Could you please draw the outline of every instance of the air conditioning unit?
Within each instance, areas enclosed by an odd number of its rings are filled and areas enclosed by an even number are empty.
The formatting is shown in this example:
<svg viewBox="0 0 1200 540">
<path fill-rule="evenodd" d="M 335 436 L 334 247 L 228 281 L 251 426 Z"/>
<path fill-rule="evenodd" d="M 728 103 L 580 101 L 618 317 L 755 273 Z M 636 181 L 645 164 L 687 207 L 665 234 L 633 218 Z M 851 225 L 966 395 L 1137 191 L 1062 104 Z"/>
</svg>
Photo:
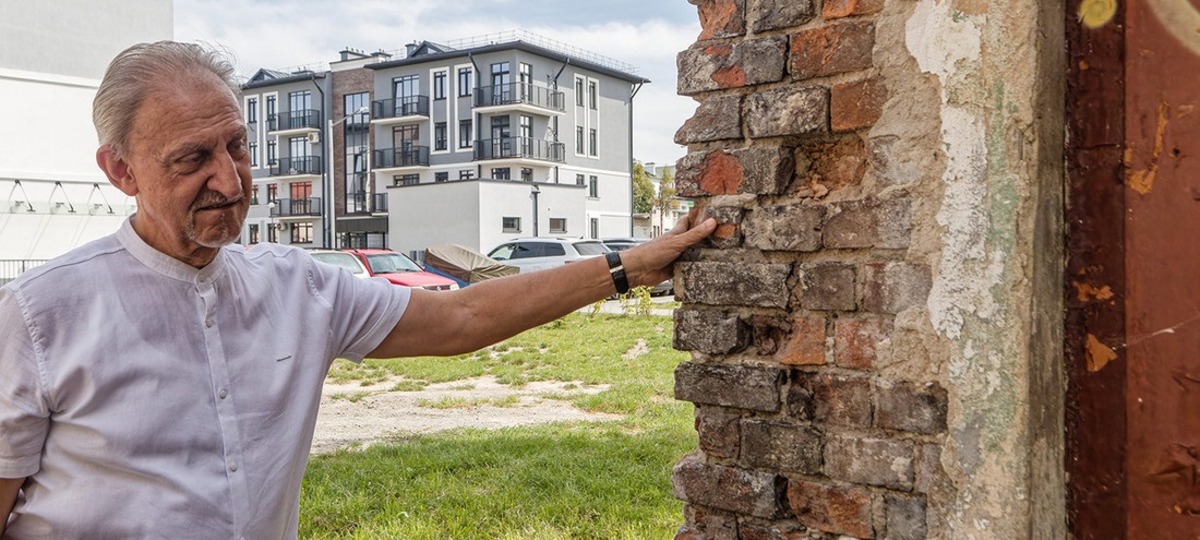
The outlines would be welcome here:
<svg viewBox="0 0 1200 540">
<path fill-rule="evenodd" d="M 320 132 L 312 132 L 307 135 L 307 139 L 309 143 L 315 145 L 320 143 Z"/>
<path fill-rule="evenodd" d="M 276 223 L 275 226 L 276 230 L 280 231 L 284 231 L 287 227 L 288 226 L 284 223 Z"/>
</svg>

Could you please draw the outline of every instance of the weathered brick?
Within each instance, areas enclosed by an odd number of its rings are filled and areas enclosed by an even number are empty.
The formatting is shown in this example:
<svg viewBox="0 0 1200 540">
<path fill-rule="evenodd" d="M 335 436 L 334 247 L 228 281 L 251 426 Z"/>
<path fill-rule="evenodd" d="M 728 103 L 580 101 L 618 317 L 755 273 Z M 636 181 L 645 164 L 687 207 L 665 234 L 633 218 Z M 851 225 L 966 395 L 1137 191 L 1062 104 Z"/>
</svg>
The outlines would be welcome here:
<svg viewBox="0 0 1200 540">
<path fill-rule="evenodd" d="M 840 318 L 835 321 L 834 340 L 834 364 L 844 368 L 868 371 L 874 369 L 877 353 L 877 344 L 888 338 L 891 332 L 892 324 L 890 320 L 872 317 L 868 318 Z"/>
<path fill-rule="evenodd" d="M 779 411 L 780 406 L 780 391 L 786 375 L 781 369 L 730 365 L 701 364 L 693 362 L 683 362 L 675 370 L 675 398 L 695 403 L 769 412 Z"/>
<path fill-rule="evenodd" d="M 739 454 L 740 430 L 740 422 L 741 416 L 719 408 L 697 406 L 695 416 L 695 428 L 698 434 L 699 447 L 709 455 L 720 458 L 736 459 Z"/>
<path fill-rule="evenodd" d="M 714 248 L 721 249 L 735 248 L 741 245 L 743 236 L 741 230 L 741 224 L 745 210 L 740 207 L 709 206 L 703 209 L 703 219 L 714 218 L 718 224 L 716 229 L 708 239 L 709 245 Z"/>
<path fill-rule="evenodd" d="M 742 166 L 744 173 L 744 179 L 740 187 L 740 192 L 751 194 L 780 194 L 785 192 L 791 182 L 794 172 L 794 156 L 792 151 L 786 148 L 767 146 L 761 146 L 734 150 L 729 153 L 736 158 Z"/>
<path fill-rule="evenodd" d="M 694 113 L 675 134 L 675 142 L 682 145 L 726 139 L 738 139 L 742 137 L 741 96 L 735 95 L 728 96 L 711 96 L 702 100 Z"/>
<path fill-rule="evenodd" d="M 786 282 L 791 272 L 791 265 L 781 264 L 706 262 L 693 262 L 678 264 L 682 284 L 681 297 L 684 302 L 693 302 L 712 305 L 733 305 L 783 308 L 787 306 L 789 295 Z"/>
<path fill-rule="evenodd" d="M 822 234 L 821 226 L 825 213 L 825 207 L 795 205 L 763 206 L 755 208 L 746 216 L 744 225 L 745 245 L 754 248 L 773 251 L 795 251 L 810 252 L 820 249 Z"/>
<path fill-rule="evenodd" d="M 707 509 L 698 508 L 695 513 L 695 517 L 700 529 L 704 534 L 706 540 L 738 540 L 737 523 L 736 516 L 730 513 Z"/>
<path fill-rule="evenodd" d="M 870 426 L 872 414 L 871 399 L 871 386 L 869 380 L 864 377 L 857 377 L 832 374 L 820 374 L 797 372 L 795 381 L 788 393 L 788 409 L 791 414 L 802 419 L 811 420 L 831 425 L 865 428 Z"/>
<path fill-rule="evenodd" d="M 832 131 L 837 132 L 853 131 L 873 126 L 879 119 L 888 96 L 886 87 L 879 77 L 864 80 L 834 85 L 830 92 L 830 126 Z"/>
<path fill-rule="evenodd" d="M 740 525 L 739 531 L 741 540 L 809 540 L 811 537 L 799 526 L 768 526 L 742 522 Z"/>
<path fill-rule="evenodd" d="M 831 142 L 810 142 L 798 147 L 795 153 L 796 190 L 802 194 L 820 196 L 846 188 L 859 185 L 866 172 L 869 159 L 866 144 L 859 136 L 850 136 Z"/>
<path fill-rule="evenodd" d="M 751 337 L 750 341 L 753 349 L 759 356 L 773 355 L 781 350 L 785 345 L 791 333 L 791 325 L 785 317 L 777 316 L 756 315 L 751 317 L 747 320 L 750 330 Z"/>
<path fill-rule="evenodd" d="M 885 0 L 824 0 L 822 8 L 822 17 L 826 19 L 832 19 L 856 15 L 861 15 L 877 13 L 881 11 Z"/>
<path fill-rule="evenodd" d="M 811 425 L 803 424 L 794 424 L 770 420 L 744 419 L 741 425 L 741 462 L 750 468 L 783 470 L 809 474 L 819 474 L 821 469 L 823 438 L 821 432 Z"/>
<path fill-rule="evenodd" d="M 932 283 L 931 271 L 928 266 L 905 263 L 870 263 L 865 266 L 863 307 L 870 312 L 894 314 L 910 308 L 925 305 Z"/>
<path fill-rule="evenodd" d="M 672 478 L 674 497 L 694 504 L 765 518 L 774 518 L 784 514 L 784 509 L 781 503 L 787 480 L 772 473 L 746 470 L 704 463 L 694 455 L 681 460 L 674 468 Z"/>
<path fill-rule="evenodd" d="M 919 447 L 916 465 L 914 490 L 921 493 L 928 493 L 941 486 L 945 485 L 948 481 L 941 463 L 941 447 L 936 444 L 924 444 Z"/>
<path fill-rule="evenodd" d="M 739 36 L 745 33 L 745 0 L 689 0 L 689 4 L 697 5 L 702 31 L 697 39 L 701 40 Z"/>
<path fill-rule="evenodd" d="M 837 74 L 870 68 L 872 64 L 872 51 L 874 44 L 874 25 L 869 22 L 856 21 L 852 22 L 833 24 L 798 32 L 791 37 L 791 58 L 790 67 L 793 78 L 804 79 Z"/>
<path fill-rule="evenodd" d="M 856 487 L 814 482 L 806 480 L 793 478 L 788 481 L 787 495 L 789 504 L 798 521 L 808 527 L 830 533 L 843 534 L 861 538 L 873 537 L 871 496 L 867 491 Z"/>
<path fill-rule="evenodd" d="M 927 536 L 926 516 L 927 504 L 924 497 L 914 497 L 889 494 L 885 496 L 886 530 L 885 540 L 924 540 Z"/>
<path fill-rule="evenodd" d="M 832 436 L 827 438 L 825 448 L 825 473 L 828 477 L 849 482 L 898 489 L 907 489 L 912 487 L 914 476 L 914 449 L 912 444 L 904 441 L 858 437 Z"/>
<path fill-rule="evenodd" d="M 857 306 L 855 288 L 856 274 L 854 265 L 834 262 L 824 262 L 800 265 L 800 281 L 799 294 L 801 307 L 810 310 L 827 310 L 854 311 Z"/>
<path fill-rule="evenodd" d="M 687 526 L 683 526 L 678 529 L 672 540 L 707 540 L 702 533 L 697 530 Z"/>
<path fill-rule="evenodd" d="M 906 199 L 855 201 L 831 205 L 823 227 L 825 247 L 835 249 L 860 248 L 903 249 L 909 247 L 911 236 L 911 218 L 910 201 Z"/>
<path fill-rule="evenodd" d="M 815 11 L 812 0 L 751 0 L 747 7 L 752 31 L 761 32 L 798 26 L 807 22 L 815 16 Z"/>
<path fill-rule="evenodd" d="M 688 197 L 744 193 L 755 194 L 779 194 L 787 189 L 794 171 L 792 152 L 776 147 L 755 147 L 730 151 L 718 150 L 689 154 L 677 162 L 677 173 L 675 182 L 678 195 Z"/>
<path fill-rule="evenodd" d="M 826 363 L 825 347 L 826 343 L 826 321 L 824 315 L 800 315 L 792 320 L 790 336 L 785 344 L 775 355 L 776 360 L 783 364 L 794 365 L 821 365 Z"/>
<path fill-rule="evenodd" d="M 684 95 L 691 95 L 706 91 L 755 85 L 782 80 L 785 71 L 787 43 L 783 36 L 730 43 L 700 45 L 681 52 L 677 55 L 678 80 L 677 93 Z"/>
<path fill-rule="evenodd" d="M 948 395 L 946 389 L 936 383 L 916 384 L 909 382 L 891 384 L 884 382 L 877 386 L 877 398 L 876 427 L 927 434 L 941 433 L 947 430 L 947 409 Z"/>
<path fill-rule="evenodd" d="M 709 354 L 726 354 L 742 348 L 747 344 L 747 330 L 735 314 L 720 312 L 688 310 L 677 310 L 674 315 L 675 327 L 673 347 L 679 350 L 703 352 Z"/>
<path fill-rule="evenodd" d="M 828 131 L 828 112 L 829 104 L 828 91 L 821 87 L 787 87 L 753 94 L 747 98 L 745 119 L 751 138 L 808 134 Z"/>
</svg>

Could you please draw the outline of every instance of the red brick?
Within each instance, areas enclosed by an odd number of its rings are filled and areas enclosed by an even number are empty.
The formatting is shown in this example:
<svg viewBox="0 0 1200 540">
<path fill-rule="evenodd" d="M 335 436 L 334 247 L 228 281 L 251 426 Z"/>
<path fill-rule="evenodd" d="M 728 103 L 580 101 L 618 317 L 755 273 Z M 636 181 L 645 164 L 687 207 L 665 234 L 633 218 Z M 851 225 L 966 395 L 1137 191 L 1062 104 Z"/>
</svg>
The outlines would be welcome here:
<svg viewBox="0 0 1200 540">
<path fill-rule="evenodd" d="M 871 397 L 872 393 L 870 381 L 866 377 L 846 376 L 834 374 L 798 372 L 794 374 L 795 380 L 788 393 L 788 410 L 794 416 L 800 419 L 834 425 L 861 428 L 870 427 L 872 416 Z"/>
<path fill-rule="evenodd" d="M 734 459 L 738 457 L 740 434 L 739 425 L 740 415 L 731 413 L 719 408 L 697 406 L 694 423 L 698 435 L 699 447 L 709 455 L 720 458 Z"/>
<path fill-rule="evenodd" d="M 791 338 L 776 355 L 776 359 L 781 363 L 793 365 L 820 365 L 826 363 L 825 349 L 826 337 L 826 322 L 824 316 L 800 316 L 793 321 Z"/>
<path fill-rule="evenodd" d="M 726 139 L 737 139 L 742 137 L 741 124 L 741 95 L 709 97 L 701 101 L 693 116 L 685 122 L 675 134 L 675 142 L 682 145 Z"/>
<path fill-rule="evenodd" d="M 883 9 L 884 0 L 825 0 L 823 4 L 822 17 L 826 19 L 832 19 L 856 15 L 874 14 L 879 12 Z"/>
<path fill-rule="evenodd" d="M 773 527 L 744 523 L 739 526 L 740 540 L 807 540 L 810 538 L 806 533 L 796 529 L 799 527 Z"/>
<path fill-rule="evenodd" d="M 677 93 L 684 95 L 691 95 L 707 91 L 747 86 L 779 81 L 785 73 L 787 52 L 787 39 L 779 36 L 770 38 L 746 40 L 731 44 L 723 43 L 693 47 L 679 53 L 677 57 L 678 79 Z"/>
<path fill-rule="evenodd" d="M 840 23 L 802 31 L 791 36 L 791 72 L 794 77 L 802 79 L 855 71 L 869 68 L 872 64 L 872 51 L 874 43 L 874 24 L 867 22 Z"/>
<path fill-rule="evenodd" d="M 833 193 L 845 188 L 859 185 L 866 172 L 869 160 L 867 147 L 863 140 L 856 135 L 833 142 L 813 142 L 798 147 L 795 153 L 796 186 L 802 195 L 807 194 L 822 196 L 827 193 Z"/>
<path fill-rule="evenodd" d="M 831 88 L 830 100 L 831 130 L 838 132 L 852 131 L 873 126 L 881 116 L 883 106 L 887 99 L 887 90 L 881 78 L 872 78 L 865 80 L 835 85 Z"/>
<path fill-rule="evenodd" d="M 744 0 L 688 0 L 697 7 L 702 30 L 698 40 L 739 36 L 745 33 L 745 15 Z"/>
<path fill-rule="evenodd" d="M 782 477 L 769 472 L 748 470 L 707 464 L 694 455 L 686 457 L 675 466 L 672 472 L 673 495 L 677 498 L 694 504 L 723 510 L 744 515 L 750 515 L 770 519 L 780 517 L 785 513 L 782 499 L 785 481 Z"/>
<path fill-rule="evenodd" d="M 790 479 L 787 490 L 788 501 L 798 521 L 808 527 L 831 533 L 848 535 L 863 538 L 872 537 L 874 533 L 872 525 L 872 504 L 870 494 L 866 491 L 858 488 L 813 482 L 800 479 Z"/>
<path fill-rule="evenodd" d="M 873 369 L 877 358 L 877 347 L 878 343 L 888 338 L 893 324 L 888 320 L 877 318 L 840 318 L 835 321 L 834 340 L 834 361 L 836 365 L 845 368 L 868 371 Z"/>
</svg>

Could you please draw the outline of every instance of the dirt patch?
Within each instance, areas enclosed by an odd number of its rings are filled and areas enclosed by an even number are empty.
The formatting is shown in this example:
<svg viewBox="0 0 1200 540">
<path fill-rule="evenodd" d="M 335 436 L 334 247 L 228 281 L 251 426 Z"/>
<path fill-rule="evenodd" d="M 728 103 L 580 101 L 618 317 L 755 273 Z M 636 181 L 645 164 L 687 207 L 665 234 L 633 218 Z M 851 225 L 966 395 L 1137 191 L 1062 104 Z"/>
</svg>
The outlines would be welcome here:
<svg viewBox="0 0 1200 540">
<path fill-rule="evenodd" d="M 575 407 L 567 400 L 548 397 L 598 393 L 607 389 L 607 385 L 583 385 L 579 383 L 551 381 L 531 382 L 518 388 L 497 383 L 493 376 L 428 385 L 420 391 L 399 392 L 392 389 L 404 379 L 397 378 L 369 386 L 357 384 L 325 384 L 311 452 L 315 454 L 325 453 L 349 446 L 365 447 L 396 435 L 430 433 L 444 430 L 467 427 L 488 429 L 560 421 L 595 420 L 616 420 L 622 416 L 587 412 Z"/>
<path fill-rule="evenodd" d="M 639 338 L 634 346 L 622 355 L 622 358 L 626 360 L 633 360 L 649 352 L 649 348 L 647 342 L 643 339 Z"/>
</svg>

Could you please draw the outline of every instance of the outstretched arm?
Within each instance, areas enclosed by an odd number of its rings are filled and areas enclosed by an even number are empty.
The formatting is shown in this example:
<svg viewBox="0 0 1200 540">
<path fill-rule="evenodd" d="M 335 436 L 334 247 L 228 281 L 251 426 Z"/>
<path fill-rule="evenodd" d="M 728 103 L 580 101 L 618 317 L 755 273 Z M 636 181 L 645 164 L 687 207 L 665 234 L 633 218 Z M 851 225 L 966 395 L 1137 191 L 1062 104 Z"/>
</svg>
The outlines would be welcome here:
<svg viewBox="0 0 1200 540">
<path fill-rule="evenodd" d="M 554 320 L 582 307 L 611 295 L 615 290 L 605 258 L 594 258 L 548 270 L 485 281 L 457 291 L 435 292 L 414 289 L 407 311 L 385 340 L 367 356 L 378 358 L 431 355 L 452 355 L 473 351 L 505 339 L 525 330 Z M 696 224 L 698 213 L 694 211 L 671 231 L 651 241 L 622 252 L 621 257 L 631 287 L 661 283 L 673 275 L 673 263 L 684 251 L 710 235 L 716 227 L 715 219 Z"/>
<path fill-rule="evenodd" d="M 19 491 L 25 479 L 0 479 L 0 536 L 3 536 L 6 526 L 7 521 L 14 506 Z"/>
</svg>

